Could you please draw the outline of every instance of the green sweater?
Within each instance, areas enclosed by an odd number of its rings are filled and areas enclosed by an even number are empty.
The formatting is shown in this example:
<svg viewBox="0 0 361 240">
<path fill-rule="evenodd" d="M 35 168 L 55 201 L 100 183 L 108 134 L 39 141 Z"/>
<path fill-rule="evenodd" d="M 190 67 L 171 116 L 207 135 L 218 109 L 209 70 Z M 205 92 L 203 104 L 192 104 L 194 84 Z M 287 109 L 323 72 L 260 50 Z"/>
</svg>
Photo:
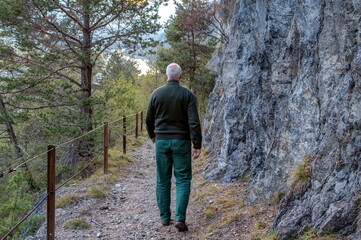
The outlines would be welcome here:
<svg viewBox="0 0 361 240">
<path fill-rule="evenodd" d="M 146 122 L 148 134 L 151 139 L 155 137 L 159 140 L 166 139 L 170 140 L 175 139 L 179 139 L 192 140 L 193 148 L 200 149 L 202 141 L 201 128 L 197 108 L 197 100 L 193 93 L 187 88 L 180 86 L 179 82 L 174 80 L 169 80 L 166 84 L 154 91 L 149 101 L 148 109 L 146 117 Z"/>
</svg>

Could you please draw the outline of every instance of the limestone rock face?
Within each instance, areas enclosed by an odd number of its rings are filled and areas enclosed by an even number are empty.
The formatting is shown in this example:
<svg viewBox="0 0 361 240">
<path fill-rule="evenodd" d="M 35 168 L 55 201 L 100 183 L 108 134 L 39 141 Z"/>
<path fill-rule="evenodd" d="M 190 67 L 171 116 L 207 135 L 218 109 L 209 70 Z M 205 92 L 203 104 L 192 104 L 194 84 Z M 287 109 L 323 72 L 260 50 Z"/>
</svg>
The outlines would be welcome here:
<svg viewBox="0 0 361 240">
<path fill-rule="evenodd" d="M 206 177 L 219 179 L 223 181 L 245 181 L 254 189 L 248 198 L 251 202 L 271 199 L 284 193 L 274 225 L 281 239 L 294 239 L 309 224 L 321 232 L 338 231 L 360 240 L 361 234 L 356 220 L 360 217 L 361 165 L 361 0 L 236 0 L 222 2 L 223 8 L 219 12 L 230 40 L 216 51 L 209 65 L 217 76 L 215 88 L 210 96 L 203 128 L 205 133 L 205 147 L 209 149 L 211 157 L 205 172 Z M 294 169 L 299 164 L 305 165 L 309 175 L 305 177 L 303 187 L 298 189 L 291 182 Z"/>
</svg>

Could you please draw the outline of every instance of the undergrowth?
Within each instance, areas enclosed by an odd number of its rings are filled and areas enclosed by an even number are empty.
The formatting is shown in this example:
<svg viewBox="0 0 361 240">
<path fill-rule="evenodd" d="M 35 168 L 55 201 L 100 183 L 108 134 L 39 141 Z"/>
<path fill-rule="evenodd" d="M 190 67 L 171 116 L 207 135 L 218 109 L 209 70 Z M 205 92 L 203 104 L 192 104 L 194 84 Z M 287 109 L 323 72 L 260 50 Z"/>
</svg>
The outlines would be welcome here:
<svg viewBox="0 0 361 240">
<path fill-rule="evenodd" d="M 65 196 L 60 198 L 57 200 L 56 201 L 56 208 L 63 208 L 71 205 L 77 202 L 77 201 L 82 197 L 78 195 L 74 195 L 70 194 L 72 195 L 65 195 Z"/>
<path fill-rule="evenodd" d="M 87 221 L 83 219 L 75 218 L 76 219 L 72 219 L 65 222 L 63 226 L 66 229 L 72 229 L 77 230 L 86 229 L 90 228 L 90 225 Z"/>
<path fill-rule="evenodd" d="M 332 232 L 318 233 L 315 228 L 314 229 L 311 225 L 307 225 L 307 230 L 303 232 L 303 234 L 297 239 L 302 240 L 330 240 L 339 239 L 343 239 L 340 235 Z"/>
<path fill-rule="evenodd" d="M 309 184 L 311 176 L 311 166 L 313 158 L 314 158 L 313 155 L 307 155 L 302 159 L 302 163 L 297 164 L 291 174 L 290 185 L 290 192 L 292 195 L 301 194 L 306 190 Z"/>
<path fill-rule="evenodd" d="M 0 178 L 0 203 L 0 239 L 17 223 L 24 217 L 34 204 L 37 199 L 46 189 L 46 170 L 46 162 L 42 161 L 38 161 L 31 162 L 27 165 L 28 171 L 24 169 L 20 169 L 15 172 Z M 121 142 L 116 141 L 109 149 L 108 155 L 109 173 L 104 175 L 103 164 L 103 159 L 102 154 L 78 176 L 69 182 L 64 186 L 83 185 L 89 185 L 88 191 L 85 196 L 67 195 L 56 199 L 56 208 L 65 208 L 79 201 L 82 197 L 95 198 L 106 198 L 108 194 L 107 184 L 112 184 L 116 182 L 118 176 L 132 161 L 130 157 L 122 153 Z M 8 239 L 15 240 L 23 239 L 27 236 L 33 235 L 45 220 L 45 216 L 39 216 L 32 214 L 25 222 L 20 225 Z M 68 162 L 60 161 L 56 165 L 56 178 L 57 184 L 60 184 L 78 171 L 85 167 L 89 163 L 78 158 L 78 162 L 75 166 Z M 145 131 L 139 133 L 138 140 L 132 136 L 128 137 L 127 151 L 131 151 L 143 144 L 144 140 Z M 59 150 L 56 157 L 61 156 L 64 154 Z M 7 165 L 1 165 L 0 169 L 6 169 Z"/>
<path fill-rule="evenodd" d="M 257 236 L 262 236 L 264 240 L 269 240 L 273 239 L 272 237 L 266 238 L 264 237 L 270 225 L 272 219 L 268 216 L 273 214 L 273 206 L 267 206 L 264 211 L 260 211 L 261 204 L 253 206 L 246 203 L 246 197 L 249 193 L 249 188 L 243 184 L 239 183 L 222 183 L 211 180 L 204 180 L 202 174 L 207 162 L 208 155 L 210 154 L 210 150 L 205 150 L 199 159 L 194 161 L 194 190 L 192 196 L 192 201 L 198 208 L 202 209 L 201 213 L 202 223 L 204 227 L 200 232 L 199 239 L 239 239 L 250 240 L 251 235 L 257 233 Z M 244 229 L 249 229 L 250 232 L 243 235 L 239 230 L 240 225 Z M 253 225 L 251 223 L 258 223 Z"/>
</svg>

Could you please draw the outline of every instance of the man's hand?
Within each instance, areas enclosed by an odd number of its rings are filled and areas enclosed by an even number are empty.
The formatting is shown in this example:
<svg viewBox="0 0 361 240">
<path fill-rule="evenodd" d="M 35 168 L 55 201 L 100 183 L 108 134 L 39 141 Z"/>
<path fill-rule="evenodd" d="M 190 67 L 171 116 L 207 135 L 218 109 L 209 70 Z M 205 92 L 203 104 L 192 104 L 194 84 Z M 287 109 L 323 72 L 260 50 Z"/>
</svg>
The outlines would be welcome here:
<svg viewBox="0 0 361 240">
<path fill-rule="evenodd" d="M 201 149 L 192 149 L 192 157 L 193 159 L 197 159 L 200 155 L 201 153 Z"/>
<path fill-rule="evenodd" d="M 154 143 L 156 142 L 156 137 L 155 137 L 150 140 Z"/>
</svg>

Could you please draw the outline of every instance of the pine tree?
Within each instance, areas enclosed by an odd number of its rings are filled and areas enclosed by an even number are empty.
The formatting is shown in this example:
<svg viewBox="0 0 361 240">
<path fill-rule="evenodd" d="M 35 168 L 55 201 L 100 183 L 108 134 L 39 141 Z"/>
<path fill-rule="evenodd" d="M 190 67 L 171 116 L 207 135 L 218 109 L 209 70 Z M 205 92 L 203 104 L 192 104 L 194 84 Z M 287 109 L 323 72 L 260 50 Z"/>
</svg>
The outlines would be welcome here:
<svg viewBox="0 0 361 240">
<path fill-rule="evenodd" d="M 166 33 L 167 42 L 171 47 L 162 47 L 158 50 L 156 64 L 159 69 L 164 72 L 168 64 L 172 62 L 178 63 L 182 68 L 182 78 L 186 85 L 197 95 L 202 113 L 205 109 L 207 98 L 213 87 L 214 77 L 207 67 L 207 63 L 215 49 L 217 42 L 221 39 L 217 34 L 217 29 L 211 24 L 215 16 L 214 8 L 214 4 L 204 0 L 185 0 L 177 4 L 176 15 L 169 21 Z"/>
<path fill-rule="evenodd" d="M 29 110 L 44 108 L 62 106 L 70 108 L 79 107 L 79 112 L 77 122 L 82 133 L 90 131 L 93 127 L 94 113 L 93 115 L 94 69 L 100 56 L 114 45 L 130 51 L 154 45 L 154 41 L 143 36 L 153 33 L 159 29 L 157 8 L 165 1 L 124 0 L 3 0 L 0 6 L 0 12 L 1 36 L 4 44 L 0 56 L 1 63 L 18 69 L 16 77 L 12 76 L 11 80 L 17 80 L 15 84 L 8 81 L 0 85 L 0 90 L 5 93 L 12 94 L 19 93 L 17 98 L 23 101 L 37 100 Z M 78 153 L 87 153 L 91 152 L 92 143 L 82 140 L 79 144 Z M 9 78 L 6 74 L 2 73 L 2 79 Z M 29 80 L 23 81 L 25 76 L 29 77 Z M 78 112 L 76 108 L 71 112 Z M 29 108 L 22 106 L 14 106 L 16 107 Z M 42 106 L 39 101 L 46 104 Z M 10 105 L 10 101 L 5 101 Z"/>
</svg>

